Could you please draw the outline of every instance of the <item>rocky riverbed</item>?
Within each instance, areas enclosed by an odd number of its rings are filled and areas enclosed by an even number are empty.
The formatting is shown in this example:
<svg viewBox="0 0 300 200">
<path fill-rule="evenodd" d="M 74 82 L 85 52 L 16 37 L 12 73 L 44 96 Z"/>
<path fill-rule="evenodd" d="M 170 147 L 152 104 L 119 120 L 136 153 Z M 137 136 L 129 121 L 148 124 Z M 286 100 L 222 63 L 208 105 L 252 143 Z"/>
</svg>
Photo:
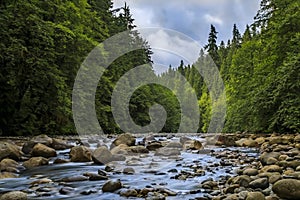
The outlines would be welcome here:
<svg viewBox="0 0 300 200">
<path fill-rule="evenodd" d="M 229 134 L 221 135 L 189 135 L 185 134 L 145 135 L 122 134 L 118 136 L 100 137 L 93 136 L 84 138 L 74 137 L 59 137 L 51 138 L 45 135 L 41 135 L 31 138 L 2 138 L 0 142 L 0 200 L 45 199 L 151 199 L 180 199 L 247 200 L 278 200 L 282 199 L 293 200 L 300 200 L 300 134 L 288 135 Z"/>
</svg>

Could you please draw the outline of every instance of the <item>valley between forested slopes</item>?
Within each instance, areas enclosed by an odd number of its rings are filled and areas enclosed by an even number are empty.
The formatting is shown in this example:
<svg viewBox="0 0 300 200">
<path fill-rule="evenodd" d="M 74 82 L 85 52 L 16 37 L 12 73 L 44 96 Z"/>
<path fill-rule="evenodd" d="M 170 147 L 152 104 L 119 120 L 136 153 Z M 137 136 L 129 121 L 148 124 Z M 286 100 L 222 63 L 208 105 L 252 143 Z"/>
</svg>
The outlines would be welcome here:
<svg viewBox="0 0 300 200">
<path fill-rule="evenodd" d="M 122 75 L 134 67 L 151 61 L 151 48 L 134 30 L 135 26 L 128 5 L 113 11 L 111 0 L 42 1 L 38 0 L 27 1 L 23 0 L 1 0 L 0 5 L 0 117 L 0 134 L 4 135 L 17 136 L 37 135 L 43 133 L 50 135 L 55 134 L 72 134 L 76 133 L 72 117 L 72 91 L 75 77 L 80 65 L 91 50 L 106 39 L 125 30 L 130 30 L 132 42 L 140 42 L 144 43 L 144 49 L 131 52 L 115 60 L 100 80 L 95 102 L 99 122 L 105 133 L 118 133 L 122 132 L 113 119 L 110 105 L 113 88 Z M 235 131 L 295 133 L 300 131 L 300 55 L 299 51 L 300 39 L 300 17 L 299 2 L 291 0 L 262 0 L 260 9 L 254 19 L 254 23 L 246 27 L 245 33 L 240 33 L 237 27 L 233 25 L 233 35 L 231 39 L 217 43 L 218 32 L 212 24 L 207 44 L 200 53 L 198 62 L 205 63 L 206 51 L 218 67 L 225 82 L 227 107 L 226 123 L 223 132 L 237 132 Z M 155 102 L 163 105 L 168 113 L 168 118 L 161 132 L 177 132 L 180 121 L 180 106 L 174 93 L 158 85 L 150 85 L 140 88 L 134 94 L 129 105 L 133 120 L 139 125 L 143 126 L 150 123 L 149 109 Z M 199 132 L 206 132 L 211 116 L 212 104 L 208 90 L 202 78 L 193 65 L 186 66 L 182 61 L 177 69 L 172 67 L 161 76 L 179 72 L 184 76 L 196 91 L 200 110 Z M 190 92 L 179 81 L 177 90 L 186 94 Z"/>
</svg>

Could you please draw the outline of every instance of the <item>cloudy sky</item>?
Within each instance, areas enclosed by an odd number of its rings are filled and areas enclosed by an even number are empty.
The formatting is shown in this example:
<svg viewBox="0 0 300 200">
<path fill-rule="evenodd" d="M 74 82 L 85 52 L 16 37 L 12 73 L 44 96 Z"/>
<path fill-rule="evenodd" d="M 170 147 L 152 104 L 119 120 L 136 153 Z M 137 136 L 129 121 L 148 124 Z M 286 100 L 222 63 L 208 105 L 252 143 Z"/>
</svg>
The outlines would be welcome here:
<svg viewBox="0 0 300 200">
<path fill-rule="evenodd" d="M 236 23 L 241 33 L 243 33 L 246 25 L 251 24 L 256 13 L 259 8 L 260 0 L 127 0 L 126 2 L 129 6 L 137 27 L 142 29 L 142 35 L 149 43 L 153 49 L 154 54 L 152 58 L 155 64 L 154 68 L 159 72 L 167 68 L 171 63 L 173 67 L 177 65 L 182 58 L 187 63 L 192 63 L 198 56 L 200 48 L 204 46 L 207 42 L 207 38 L 210 30 L 210 24 L 214 25 L 218 32 L 218 43 L 222 40 L 226 41 L 231 38 L 233 24 Z M 114 7 L 120 7 L 125 4 L 125 0 L 114 0 Z M 156 27 L 150 31 L 143 28 Z M 186 51 L 189 55 L 187 60 Z"/>
</svg>

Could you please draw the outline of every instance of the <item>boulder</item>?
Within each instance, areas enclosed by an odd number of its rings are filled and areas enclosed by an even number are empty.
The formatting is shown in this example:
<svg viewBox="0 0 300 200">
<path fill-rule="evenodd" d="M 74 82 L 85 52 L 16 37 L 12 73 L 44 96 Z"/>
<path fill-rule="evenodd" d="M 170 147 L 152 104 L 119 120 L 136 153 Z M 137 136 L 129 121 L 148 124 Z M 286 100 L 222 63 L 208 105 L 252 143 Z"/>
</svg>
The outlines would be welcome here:
<svg viewBox="0 0 300 200">
<path fill-rule="evenodd" d="M 135 170 L 133 168 L 129 167 L 125 168 L 123 170 L 124 175 L 125 174 L 134 174 L 135 172 Z"/>
<path fill-rule="evenodd" d="M 116 191 L 117 190 L 122 188 L 122 182 L 121 184 L 120 180 L 114 181 L 110 180 L 108 181 L 103 185 L 102 190 L 104 192 L 110 192 L 112 193 Z"/>
<path fill-rule="evenodd" d="M 128 147 L 126 144 L 121 144 L 111 149 L 111 153 L 114 154 L 128 155 L 128 154 L 130 151 L 129 145 Z"/>
<path fill-rule="evenodd" d="M 2 195 L 1 194 L 0 200 L 27 200 L 28 198 L 27 199 L 27 194 L 23 192 L 19 191 L 12 191 L 7 193 L 6 193 Z"/>
<path fill-rule="evenodd" d="M 53 139 L 44 134 L 40 135 L 39 135 L 32 138 L 31 140 L 24 143 L 22 148 L 22 152 L 26 154 L 27 154 L 31 153 L 33 148 L 34 148 L 35 145 L 39 143 L 45 145 L 49 147 L 51 147 L 53 142 Z"/>
<path fill-rule="evenodd" d="M 294 138 L 294 142 L 296 143 L 300 143 L 300 134 L 296 135 Z"/>
<path fill-rule="evenodd" d="M 13 173 L 7 172 L 0 172 L 0 179 L 15 178 L 17 178 L 17 175 Z"/>
<path fill-rule="evenodd" d="M 4 142 L 0 141 L 0 160 L 4 159 L 5 158 L 10 158 L 17 161 L 21 159 L 22 154 L 18 147 L 14 144 L 8 142 Z"/>
<path fill-rule="evenodd" d="M 165 147 L 157 149 L 154 155 L 157 156 L 177 156 L 181 154 L 179 149 L 175 148 L 168 148 Z"/>
<path fill-rule="evenodd" d="M 187 150 L 199 150 L 203 149 L 203 146 L 201 142 L 197 140 L 188 140 L 184 142 L 183 148 Z"/>
<path fill-rule="evenodd" d="M 136 141 L 135 137 L 128 133 L 125 133 L 120 135 L 113 141 L 112 146 L 112 148 L 121 144 L 126 144 L 128 146 L 134 146 Z"/>
<path fill-rule="evenodd" d="M 236 140 L 236 145 L 240 147 L 257 147 L 258 145 L 258 143 L 254 140 L 250 138 L 246 139 L 248 138 L 243 138 L 241 139 L 237 141 Z"/>
<path fill-rule="evenodd" d="M 278 152 L 269 152 L 271 153 L 263 152 L 265 153 L 261 154 L 259 158 L 262 164 L 265 165 L 267 164 L 269 158 L 274 158 L 278 160 L 280 155 L 282 154 Z"/>
<path fill-rule="evenodd" d="M 55 150 L 55 149 L 49 147 L 43 144 L 37 143 L 39 144 L 36 144 L 32 150 L 31 154 L 33 155 L 31 156 L 39 157 L 39 156 L 47 158 L 54 157 L 58 156 L 57 155 L 56 151 Z"/>
<path fill-rule="evenodd" d="M 48 165 L 49 163 L 48 159 L 41 157 L 33 157 L 23 163 L 23 165 L 26 169 L 30 169 L 35 167 L 44 165 Z"/>
<path fill-rule="evenodd" d="M 269 137 L 269 143 L 270 145 L 277 144 L 283 144 L 283 140 L 285 140 L 280 136 L 272 136 L 274 137 Z"/>
<path fill-rule="evenodd" d="M 263 193 L 259 192 L 249 192 L 247 195 L 246 200 L 265 200 L 265 197 Z"/>
<path fill-rule="evenodd" d="M 138 153 L 145 154 L 149 153 L 149 151 L 146 147 L 142 146 L 132 146 L 129 148 L 132 153 Z"/>
<path fill-rule="evenodd" d="M 253 181 L 252 180 L 249 184 L 249 187 L 253 189 L 261 189 L 263 190 L 269 187 L 269 183 L 267 178 L 261 178 L 257 179 Z"/>
<path fill-rule="evenodd" d="M 19 165 L 18 162 L 17 162 L 14 160 L 6 158 L 7 159 L 3 159 L 0 163 L 0 171 L 4 172 L 2 171 L 17 173 L 18 171 L 18 169 L 17 169 Z"/>
<path fill-rule="evenodd" d="M 227 182 L 230 184 L 236 184 L 240 186 L 241 187 L 248 187 L 250 182 L 251 182 L 251 178 L 249 176 L 245 175 L 241 175 L 241 176 L 234 177 L 228 180 Z"/>
<path fill-rule="evenodd" d="M 300 180 L 290 179 L 284 179 L 279 181 L 278 181 L 273 185 L 272 189 L 275 194 L 281 198 L 288 200 L 299 200 L 300 198 Z"/>
<path fill-rule="evenodd" d="M 98 148 L 93 152 L 92 156 L 92 160 L 93 158 L 94 163 L 104 165 L 102 164 L 106 164 L 112 161 L 113 160 L 112 155 L 112 153 L 106 148 L 108 147 L 103 146 Z"/>
<path fill-rule="evenodd" d="M 259 137 L 254 140 L 256 141 L 258 145 L 260 145 L 264 143 L 265 143 L 265 138 L 263 137 Z"/>
<path fill-rule="evenodd" d="M 31 141 L 35 143 L 36 144 L 38 143 L 43 144 L 50 147 L 52 145 L 53 139 L 44 134 L 40 135 L 39 135 L 32 138 Z"/>
<path fill-rule="evenodd" d="M 73 147 L 74 146 L 69 144 L 65 141 L 60 139 L 53 139 L 52 145 L 51 145 L 53 149 L 58 150 L 63 150 L 68 149 Z"/>
<path fill-rule="evenodd" d="M 147 144 L 146 148 L 150 151 L 154 151 L 164 146 L 160 143 L 162 142 L 156 141 L 155 142 L 151 142 Z"/>
<path fill-rule="evenodd" d="M 269 172 L 277 172 L 281 173 L 282 171 L 282 167 L 281 167 L 277 165 L 270 165 L 263 167 L 260 171 L 260 173 Z"/>
<path fill-rule="evenodd" d="M 83 146 L 74 146 L 76 147 L 72 147 L 70 152 L 70 156 L 71 162 L 88 162 L 92 161 L 92 152 L 87 147 Z"/>
<path fill-rule="evenodd" d="M 258 169 L 248 168 L 243 171 L 243 175 L 254 176 L 256 176 L 258 174 L 258 170 L 256 170 Z"/>
<path fill-rule="evenodd" d="M 120 195 L 128 198 L 129 197 L 137 197 L 138 196 L 138 192 L 134 189 L 127 189 L 122 191 L 121 190 Z"/>
</svg>

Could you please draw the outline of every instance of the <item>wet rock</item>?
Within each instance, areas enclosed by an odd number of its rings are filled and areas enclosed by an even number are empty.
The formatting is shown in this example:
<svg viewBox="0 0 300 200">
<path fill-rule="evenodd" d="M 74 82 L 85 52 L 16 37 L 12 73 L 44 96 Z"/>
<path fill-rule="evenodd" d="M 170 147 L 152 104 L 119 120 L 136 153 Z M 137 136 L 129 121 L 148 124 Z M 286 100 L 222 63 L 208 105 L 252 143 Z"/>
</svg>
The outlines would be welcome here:
<svg viewBox="0 0 300 200">
<path fill-rule="evenodd" d="M 110 192 L 112 193 L 116 191 L 117 190 L 122 188 L 122 182 L 121 184 L 120 180 L 114 181 L 110 180 L 108 181 L 103 185 L 102 190 L 104 192 Z"/>
<path fill-rule="evenodd" d="M 32 185 L 36 185 L 45 184 L 53 182 L 51 179 L 45 178 L 41 178 L 43 179 L 39 179 L 30 183 Z"/>
<path fill-rule="evenodd" d="M 15 178 L 19 177 L 15 174 L 10 172 L 9 172 L 0 172 L 0 179 Z"/>
<path fill-rule="evenodd" d="M 0 196 L 0 200 L 27 200 L 28 198 L 27 199 L 27 194 L 23 192 L 19 191 L 11 191 L 13 192 L 9 192 L 4 194 Z"/>
<path fill-rule="evenodd" d="M 21 159 L 22 154 L 21 152 L 16 145 L 11 143 L 7 142 L 0 141 L 0 160 L 4 159 L 5 158 L 9 158 L 17 161 Z"/>
<path fill-rule="evenodd" d="M 144 199 L 147 200 L 165 200 L 166 198 L 164 195 L 157 192 L 150 192 L 146 195 L 148 196 Z"/>
<path fill-rule="evenodd" d="M 274 193 L 281 198 L 289 200 L 299 200 L 300 198 L 300 180 L 290 179 L 285 179 L 277 182 L 273 185 L 272 189 Z"/>
<path fill-rule="evenodd" d="M 67 195 L 74 191 L 74 188 L 70 187 L 64 187 L 60 189 L 59 192 L 59 193 L 63 195 Z"/>
<path fill-rule="evenodd" d="M 201 142 L 197 140 L 189 140 L 185 142 L 183 146 L 184 149 L 189 150 L 199 150 L 203 149 L 203 146 Z"/>
<path fill-rule="evenodd" d="M 154 151 L 164 146 L 160 143 L 162 142 L 155 141 L 155 142 L 148 143 L 146 147 L 149 151 Z"/>
<path fill-rule="evenodd" d="M 133 136 L 129 133 L 125 133 L 120 135 L 113 141 L 112 146 L 113 147 L 117 146 L 121 144 L 126 144 L 128 146 L 134 146 L 136 141 L 135 137 Z"/>
<path fill-rule="evenodd" d="M 39 143 L 35 145 L 31 153 L 32 155 L 33 156 L 38 157 L 40 156 L 45 158 L 56 157 L 57 155 L 56 151 L 54 149 L 42 144 Z"/>
<path fill-rule="evenodd" d="M 71 162 L 88 162 L 92 161 L 92 155 L 91 151 L 86 147 L 84 146 L 76 146 L 72 148 L 71 147 L 70 156 Z"/>
<path fill-rule="evenodd" d="M 156 156 L 177 156 L 181 154 L 180 152 L 181 151 L 175 148 L 168 148 L 162 147 L 164 148 L 160 148 L 156 150 L 155 155 Z"/>
<path fill-rule="evenodd" d="M 107 172 L 103 170 L 99 169 L 98 172 L 99 175 L 103 176 L 107 176 Z"/>
<path fill-rule="evenodd" d="M 122 190 L 120 193 L 120 195 L 128 198 L 129 197 L 137 197 L 138 196 L 138 192 L 134 189 L 125 189 L 127 190 Z"/>
<path fill-rule="evenodd" d="M 145 154 L 149 153 L 149 151 L 146 147 L 142 146 L 132 146 L 131 148 L 130 146 L 130 151 L 133 153 L 138 153 Z"/>
<path fill-rule="evenodd" d="M 249 187 L 255 189 L 265 189 L 269 187 L 269 183 L 267 178 L 260 178 L 258 179 L 257 179 L 249 183 Z"/>
<path fill-rule="evenodd" d="M 206 181 L 202 183 L 201 186 L 203 189 L 210 189 L 211 190 L 218 189 L 218 183 L 214 181 Z"/>
<path fill-rule="evenodd" d="M 56 164 L 61 164 L 68 163 L 71 161 L 67 160 L 58 158 L 56 159 L 55 159 L 53 163 Z"/>
<path fill-rule="evenodd" d="M 133 168 L 129 167 L 128 168 L 124 168 L 123 171 L 124 174 L 130 174 L 131 175 L 135 173 L 135 170 Z"/>
<path fill-rule="evenodd" d="M 256 176 L 258 174 L 258 170 L 256 170 L 258 169 L 248 168 L 243 171 L 243 175 L 254 176 Z"/>
<path fill-rule="evenodd" d="M 99 164 L 106 164 L 112 161 L 113 160 L 112 155 L 112 153 L 104 146 L 97 148 L 93 153 L 92 158 L 94 162 L 94 163 Z"/>
<path fill-rule="evenodd" d="M 258 144 L 256 141 L 250 138 L 249 139 L 245 138 L 243 138 L 241 139 L 237 141 L 236 140 L 236 145 L 240 147 L 256 147 Z"/>
<path fill-rule="evenodd" d="M 176 192 L 166 188 L 159 188 L 158 191 L 159 193 L 164 194 L 168 196 L 175 196 L 178 194 Z"/>
<path fill-rule="evenodd" d="M 109 178 L 106 176 L 101 175 L 94 173 L 85 173 L 82 175 L 89 177 L 90 182 L 91 181 L 106 180 Z"/>
<path fill-rule="evenodd" d="M 115 168 L 115 166 L 111 165 L 106 165 L 104 170 L 107 172 L 112 172 Z"/>
<path fill-rule="evenodd" d="M 264 194 L 263 194 L 260 192 L 249 192 L 247 195 L 246 200 L 265 200 L 265 198 Z"/>
<path fill-rule="evenodd" d="M 61 179 L 60 183 L 61 182 L 77 182 L 89 180 L 89 177 L 85 176 L 79 175 L 80 176 L 68 177 Z"/>
<path fill-rule="evenodd" d="M 53 149 L 58 150 L 63 150 L 68 149 L 73 147 L 73 145 L 68 144 L 67 141 L 66 141 L 59 139 L 53 139 L 52 145 L 51 145 Z"/>
<path fill-rule="evenodd" d="M 44 165 L 48 165 L 49 163 L 48 159 L 47 159 L 43 157 L 33 157 L 23 163 L 23 165 L 26 169 L 30 169 L 36 167 Z"/>
</svg>

